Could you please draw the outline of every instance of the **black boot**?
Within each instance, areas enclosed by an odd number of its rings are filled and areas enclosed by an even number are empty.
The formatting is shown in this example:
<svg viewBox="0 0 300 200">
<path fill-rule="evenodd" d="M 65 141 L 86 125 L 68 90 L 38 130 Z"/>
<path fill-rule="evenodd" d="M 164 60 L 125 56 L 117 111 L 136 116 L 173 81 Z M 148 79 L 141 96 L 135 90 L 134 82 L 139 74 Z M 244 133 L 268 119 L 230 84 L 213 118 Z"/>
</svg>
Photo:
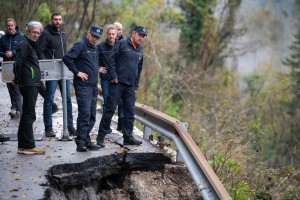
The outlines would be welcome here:
<svg viewBox="0 0 300 200">
<path fill-rule="evenodd" d="M 142 141 L 135 139 L 133 136 L 129 138 L 124 139 L 126 138 L 124 138 L 123 145 L 141 145 L 142 143 Z"/>
<path fill-rule="evenodd" d="M 76 130 L 73 125 L 68 125 L 68 131 L 70 136 L 77 136 Z"/>
<path fill-rule="evenodd" d="M 87 149 L 92 151 L 96 151 L 100 149 L 102 148 L 100 147 L 102 146 L 91 143 L 87 143 L 89 144 L 86 144 Z"/>
<path fill-rule="evenodd" d="M 52 124 L 48 125 L 46 125 L 45 128 L 45 137 L 56 137 L 56 135 L 52 128 Z"/>
<path fill-rule="evenodd" d="M 123 130 L 123 126 L 124 128 L 123 124 L 124 122 L 124 118 L 119 118 L 118 120 L 117 131 L 121 131 L 122 133 Z"/>
<path fill-rule="evenodd" d="M 105 137 L 99 137 L 99 134 L 97 140 L 97 145 L 98 145 L 103 148 L 105 147 L 104 138 Z"/>
</svg>

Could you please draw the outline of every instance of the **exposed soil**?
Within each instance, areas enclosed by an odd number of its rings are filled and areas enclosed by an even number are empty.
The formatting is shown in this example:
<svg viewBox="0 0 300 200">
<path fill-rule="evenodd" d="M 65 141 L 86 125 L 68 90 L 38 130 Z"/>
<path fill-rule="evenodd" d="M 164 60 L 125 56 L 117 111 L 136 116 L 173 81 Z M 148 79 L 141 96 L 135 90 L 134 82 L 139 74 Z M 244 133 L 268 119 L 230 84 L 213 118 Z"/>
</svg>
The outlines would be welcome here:
<svg viewBox="0 0 300 200">
<path fill-rule="evenodd" d="M 83 163 L 59 165 L 50 169 L 48 174 L 49 188 L 45 195 L 45 199 L 59 199 L 63 200 L 68 199 L 93 200 L 156 200 L 160 199 L 185 200 L 183 199 L 194 200 L 201 199 L 200 194 L 189 173 L 184 164 L 172 164 L 170 158 L 158 153 L 150 154 L 120 154 L 93 159 L 89 159 Z"/>
<path fill-rule="evenodd" d="M 185 166 L 181 164 L 182 165 L 173 165 L 167 164 L 162 172 L 156 171 L 133 171 L 126 177 L 124 182 L 122 188 L 115 188 L 111 190 L 105 190 L 101 191 L 98 195 L 99 199 L 108 200 L 134 200 L 159 200 L 163 199 L 176 200 L 182 200 L 201 199 L 199 192 L 196 187 Z"/>
</svg>

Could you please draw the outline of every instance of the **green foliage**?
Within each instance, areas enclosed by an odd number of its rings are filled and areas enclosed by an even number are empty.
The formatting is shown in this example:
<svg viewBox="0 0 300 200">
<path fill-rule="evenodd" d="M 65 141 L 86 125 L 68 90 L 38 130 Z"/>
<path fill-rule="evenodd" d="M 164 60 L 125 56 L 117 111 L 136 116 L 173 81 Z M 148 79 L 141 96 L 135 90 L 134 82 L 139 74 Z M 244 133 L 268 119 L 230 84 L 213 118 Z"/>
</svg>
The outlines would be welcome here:
<svg viewBox="0 0 300 200">
<path fill-rule="evenodd" d="M 217 174 L 222 180 L 226 182 L 224 185 L 227 190 L 232 198 L 237 200 L 244 199 L 246 200 L 251 199 L 261 200 L 282 199 L 288 199 L 295 200 L 299 198 L 300 192 L 300 177 L 299 175 L 300 171 L 298 171 L 294 168 L 290 166 L 285 166 L 276 169 L 272 168 L 266 168 L 263 166 L 267 163 L 261 162 L 254 163 L 250 161 L 254 159 L 256 155 L 243 158 L 242 159 L 241 155 L 233 155 L 229 158 L 227 155 L 220 152 L 213 157 L 213 160 L 209 160 L 210 165 L 215 169 L 221 167 Z M 246 162 L 242 162 L 246 160 Z"/>
<path fill-rule="evenodd" d="M 180 6 L 183 12 L 183 16 L 182 19 L 178 25 L 180 27 L 181 31 L 181 40 L 185 50 L 189 50 L 185 52 L 188 54 L 189 58 L 193 60 L 196 59 L 198 50 L 199 50 L 201 44 L 201 40 L 203 35 L 203 30 L 206 16 L 207 17 L 211 17 L 212 15 L 212 10 L 211 10 L 214 3 L 214 1 L 208 0 L 192 0 L 188 1 L 182 1 L 180 2 Z"/>
<path fill-rule="evenodd" d="M 247 85 L 246 90 L 245 88 L 245 93 L 249 93 L 252 98 L 256 96 L 261 90 L 265 82 L 265 78 L 262 74 L 254 73 L 247 76 L 245 76 L 243 80 L 244 80 Z"/>
<path fill-rule="evenodd" d="M 246 85 L 245 89 L 241 94 L 235 72 L 225 67 L 223 61 L 228 55 L 228 46 L 230 39 L 239 33 L 235 28 L 235 12 L 242 0 L 231 0 L 219 10 L 223 10 L 225 14 L 221 16 L 216 15 L 214 11 L 217 1 L 203 0 L 190 0 L 180 1 L 180 9 L 172 6 L 163 0 L 149 0 L 141 1 L 133 0 L 111 1 L 62 1 L 54 0 L 38 1 L 12 0 L 10 1 L 0 1 L 0 5 L 2 9 L 1 20 L 7 17 L 14 17 L 22 27 L 30 20 L 41 20 L 44 24 L 48 24 L 50 20 L 50 11 L 59 11 L 63 13 L 65 23 L 64 27 L 68 35 L 68 46 L 72 45 L 78 38 L 84 34 L 91 23 L 97 23 L 103 26 L 118 21 L 123 24 L 125 37 L 130 34 L 132 26 L 139 24 L 148 27 L 149 33 L 143 44 L 145 56 L 142 76 L 138 93 L 138 101 L 153 107 L 178 119 L 189 122 L 189 132 L 233 198 L 240 199 L 299 199 L 299 171 L 292 166 L 299 166 L 300 161 L 299 138 L 300 127 L 299 100 L 298 90 L 300 77 L 299 60 L 300 38 L 299 34 L 295 35 L 295 39 L 290 49 L 290 56 L 283 61 L 292 70 L 289 76 L 272 70 L 269 66 L 261 66 L 262 73 L 255 73 L 244 78 Z M 251 20 L 256 31 L 255 39 L 263 43 L 265 41 L 271 42 L 281 38 L 282 25 L 279 19 L 266 9 L 258 9 Z M 281 167 L 284 163 L 291 166 L 285 168 Z M 214 70 L 206 70 L 212 66 Z"/>
<path fill-rule="evenodd" d="M 300 27 L 298 31 L 294 36 L 294 39 L 293 44 L 289 47 L 290 53 L 288 57 L 284 59 L 283 64 L 287 66 L 291 69 L 291 73 L 290 74 L 293 79 L 294 83 L 295 84 L 299 85 L 300 81 Z"/>
<path fill-rule="evenodd" d="M 51 12 L 49 6 L 48 8 L 48 4 L 44 3 L 43 3 L 40 5 L 39 6 L 37 10 L 37 17 L 40 21 L 41 23 L 45 25 L 49 23 L 51 15 Z"/>
<path fill-rule="evenodd" d="M 179 112 L 178 112 L 181 107 L 182 107 L 183 102 L 182 100 L 179 100 L 175 101 L 170 101 L 169 105 L 168 103 L 168 108 L 166 110 L 166 114 L 167 114 L 173 117 L 177 117 Z"/>
</svg>

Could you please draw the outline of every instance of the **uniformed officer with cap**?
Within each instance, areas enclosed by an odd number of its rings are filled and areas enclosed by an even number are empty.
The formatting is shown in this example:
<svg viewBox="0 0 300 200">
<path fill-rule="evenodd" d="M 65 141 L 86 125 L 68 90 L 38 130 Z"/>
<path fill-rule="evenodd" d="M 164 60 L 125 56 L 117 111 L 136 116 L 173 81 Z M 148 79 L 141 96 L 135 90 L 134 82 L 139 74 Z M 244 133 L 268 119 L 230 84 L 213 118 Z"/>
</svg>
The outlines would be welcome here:
<svg viewBox="0 0 300 200">
<path fill-rule="evenodd" d="M 143 52 L 141 44 L 148 32 L 146 28 L 142 26 L 135 26 L 132 31 L 130 36 L 126 39 L 121 40 L 116 43 L 110 52 L 109 59 L 107 64 L 111 82 L 108 93 L 106 109 L 102 117 L 98 131 L 97 144 L 105 148 L 104 137 L 109 131 L 111 120 L 114 114 L 119 99 L 121 98 L 123 103 L 125 112 L 123 132 L 124 145 L 140 145 L 143 143 L 133 137 L 134 113 L 136 97 L 134 92 L 138 89 L 140 76 L 143 64 Z"/>
<path fill-rule="evenodd" d="M 96 117 L 96 108 L 98 89 L 97 90 L 98 76 L 98 72 L 99 68 L 98 63 L 98 54 L 97 49 L 95 45 L 102 35 L 103 28 L 97 25 L 92 25 L 87 32 L 87 34 L 68 51 L 66 53 L 62 59 L 67 67 L 74 73 L 74 77 L 73 84 L 75 89 L 75 93 L 78 105 L 77 132 L 77 137 L 75 140 L 77 147 L 76 151 L 83 152 L 89 150 L 99 150 L 101 147 L 92 143 L 89 134 L 93 127 L 95 123 Z"/>
</svg>

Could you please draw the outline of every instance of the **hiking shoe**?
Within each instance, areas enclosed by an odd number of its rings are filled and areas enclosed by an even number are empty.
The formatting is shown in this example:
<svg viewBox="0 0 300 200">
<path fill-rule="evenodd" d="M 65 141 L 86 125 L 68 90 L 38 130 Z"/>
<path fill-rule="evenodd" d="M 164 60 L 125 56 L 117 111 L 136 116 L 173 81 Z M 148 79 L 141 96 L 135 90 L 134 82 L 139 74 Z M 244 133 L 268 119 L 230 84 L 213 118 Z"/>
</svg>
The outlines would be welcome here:
<svg viewBox="0 0 300 200">
<path fill-rule="evenodd" d="M 95 150 L 94 151 L 101 149 L 101 146 L 100 145 L 96 145 L 91 143 L 87 144 L 86 146 L 88 150 L 93 150 L 91 151 Z"/>
<path fill-rule="evenodd" d="M 45 136 L 48 137 L 56 137 L 56 135 L 52 128 L 51 129 L 45 130 Z"/>
<path fill-rule="evenodd" d="M 70 136 L 77 136 L 76 129 L 72 126 L 74 125 L 68 125 L 68 131 Z"/>
<path fill-rule="evenodd" d="M 142 141 L 137 140 L 133 137 L 131 137 L 126 139 L 124 138 L 123 144 L 126 145 L 141 145 L 142 143 Z"/>
<path fill-rule="evenodd" d="M 18 111 L 14 108 L 10 110 L 12 111 L 9 112 L 10 117 L 13 118 L 20 118 L 21 116 L 20 112 Z"/>
<path fill-rule="evenodd" d="M 2 143 L 10 140 L 10 137 L 6 137 L 0 134 L 0 142 L 2 142 Z"/>
<path fill-rule="evenodd" d="M 52 107 L 52 114 L 53 114 L 59 111 L 59 109 L 56 103 L 53 102 Z"/>
<path fill-rule="evenodd" d="M 87 147 L 84 145 L 77 145 L 76 151 L 79 152 L 86 152 L 87 151 Z"/>
<path fill-rule="evenodd" d="M 18 148 L 18 149 L 17 153 L 21 154 L 32 155 L 36 154 L 39 155 L 44 154 L 46 151 L 44 149 L 32 148 L 33 149 Z"/>
<path fill-rule="evenodd" d="M 101 146 L 103 149 L 105 147 L 104 138 L 100 137 L 97 139 L 97 145 Z"/>
</svg>

